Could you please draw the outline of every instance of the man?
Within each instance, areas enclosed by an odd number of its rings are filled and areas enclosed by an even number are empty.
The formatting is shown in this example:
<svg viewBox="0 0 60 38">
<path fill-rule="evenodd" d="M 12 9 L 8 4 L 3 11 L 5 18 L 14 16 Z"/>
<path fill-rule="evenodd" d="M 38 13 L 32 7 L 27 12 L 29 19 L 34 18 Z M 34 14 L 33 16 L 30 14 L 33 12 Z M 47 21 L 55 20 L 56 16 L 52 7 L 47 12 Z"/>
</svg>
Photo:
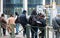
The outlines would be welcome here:
<svg viewBox="0 0 60 38">
<path fill-rule="evenodd" d="M 59 35 L 60 37 L 60 30 L 59 32 L 60 26 L 60 14 L 56 14 L 58 15 L 56 17 L 52 19 L 52 24 L 55 31 L 56 38 L 60 38 Z"/>
<path fill-rule="evenodd" d="M 45 29 L 44 28 L 46 25 L 46 19 L 43 18 L 45 17 L 44 14 L 40 13 L 38 14 L 38 18 L 37 18 L 40 23 L 38 24 L 36 25 L 38 25 L 41 32 L 39 35 L 39 38 L 40 38 L 41 35 L 41 38 L 44 38 L 45 32 L 44 31 Z"/>
<path fill-rule="evenodd" d="M 24 30 L 23 32 L 23 36 L 25 36 L 26 32 L 26 28 L 27 22 L 26 14 L 26 10 L 23 10 L 23 12 L 20 17 L 20 23 L 22 26 Z"/>
</svg>

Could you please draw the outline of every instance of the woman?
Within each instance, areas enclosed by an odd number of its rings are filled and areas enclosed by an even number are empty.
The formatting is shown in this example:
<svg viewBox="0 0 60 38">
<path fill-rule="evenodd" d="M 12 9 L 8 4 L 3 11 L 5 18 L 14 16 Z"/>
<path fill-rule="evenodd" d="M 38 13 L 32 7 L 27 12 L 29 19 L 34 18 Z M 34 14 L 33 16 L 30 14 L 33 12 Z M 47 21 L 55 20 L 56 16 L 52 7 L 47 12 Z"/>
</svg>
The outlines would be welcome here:
<svg viewBox="0 0 60 38">
<path fill-rule="evenodd" d="M 15 13 L 16 17 L 15 21 L 16 27 L 16 35 L 18 35 L 19 29 L 20 22 L 19 15 L 16 11 Z"/>
<path fill-rule="evenodd" d="M 38 27 L 35 26 L 37 26 L 36 21 L 36 17 L 37 15 L 36 10 L 33 10 L 29 19 L 29 23 L 31 26 L 31 28 L 32 38 L 35 38 L 33 37 L 37 38 Z M 35 35 L 34 36 L 34 34 L 35 34 Z"/>
<path fill-rule="evenodd" d="M 7 23 L 5 19 L 4 14 L 2 14 L 0 18 L 0 22 L 3 30 L 3 34 L 5 37 L 6 33 L 6 27 Z"/>
</svg>

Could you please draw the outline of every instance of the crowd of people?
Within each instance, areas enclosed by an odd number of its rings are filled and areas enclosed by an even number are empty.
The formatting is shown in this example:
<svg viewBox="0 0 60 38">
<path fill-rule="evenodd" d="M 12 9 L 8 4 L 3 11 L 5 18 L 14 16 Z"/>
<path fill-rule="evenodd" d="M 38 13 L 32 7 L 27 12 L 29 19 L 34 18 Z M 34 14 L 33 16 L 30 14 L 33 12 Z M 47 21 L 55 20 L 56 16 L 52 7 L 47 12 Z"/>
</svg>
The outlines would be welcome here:
<svg viewBox="0 0 60 38">
<path fill-rule="evenodd" d="M 32 37 L 30 38 L 37 38 L 38 30 L 38 29 L 42 32 L 38 35 L 41 36 L 43 38 L 44 38 L 45 32 L 44 31 L 45 29 L 44 28 L 46 25 L 46 19 L 44 19 L 45 17 L 45 15 L 41 13 L 37 14 L 36 10 L 33 10 L 28 20 L 26 14 L 27 11 L 25 10 L 24 9 L 21 15 L 20 15 L 16 12 L 15 11 L 16 17 L 14 17 L 11 13 L 10 15 L 9 19 L 8 17 L 8 21 L 6 21 L 7 19 L 5 19 L 4 14 L 1 15 L 0 20 L 1 26 L 3 30 L 3 34 L 5 37 L 6 33 L 6 27 L 8 31 L 11 36 L 13 31 L 14 33 L 14 27 L 16 27 L 16 33 L 14 34 L 18 35 L 19 33 L 19 25 L 21 24 L 24 30 L 23 33 L 24 38 L 26 34 L 26 25 L 29 24 L 30 24 L 31 28 L 31 35 Z M 41 27 L 43 28 L 38 28 Z"/>
<path fill-rule="evenodd" d="M 18 14 L 18 12 L 15 12 L 16 17 L 13 16 L 15 15 L 10 14 L 10 17 L 7 19 L 5 19 L 5 14 L 1 14 L 0 21 L 0 25 L 3 30 L 3 34 L 5 37 L 6 33 L 6 30 L 8 30 L 8 32 L 11 36 L 13 33 L 17 35 L 19 34 L 19 27 L 20 23 L 23 28 L 24 30 L 23 33 L 24 38 L 26 34 L 26 28 L 28 27 L 26 27 L 28 23 L 31 27 L 31 35 L 32 37 L 30 38 L 38 38 L 38 34 L 37 36 L 38 32 L 38 28 L 41 32 L 39 35 L 39 37 L 44 38 L 45 34 L 46 21 L 45 16 L 43 13 L 39 13 L 37 14 L 36 10 L 33 10 L 29 18 L 28 19 L 26 15 L 27 11 L 25 10 L 24 9 L 21 15 Z M 59 31 L 60 27 L 60 15 L 58 13 L 56 17 L 52 19 L 52 25 L 54 30 L 58 30 L 56 31 L 55 32 L 56 38 L 59 38 L 60 34 L 60 29 Z M 16 28 L 16 33 L 14 33 L 14 28 Z M 7 21 L 6 22 L 6 20 L 7 20 Z"/>
</svg>

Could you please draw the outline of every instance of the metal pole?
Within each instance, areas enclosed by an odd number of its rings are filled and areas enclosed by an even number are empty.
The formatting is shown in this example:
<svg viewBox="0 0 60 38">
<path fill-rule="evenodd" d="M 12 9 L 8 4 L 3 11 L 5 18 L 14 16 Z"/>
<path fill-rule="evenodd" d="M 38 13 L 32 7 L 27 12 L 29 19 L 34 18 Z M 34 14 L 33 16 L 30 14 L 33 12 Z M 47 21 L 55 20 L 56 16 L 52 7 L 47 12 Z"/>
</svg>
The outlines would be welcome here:
<svg viewBox="0 0 60 38">
<path fill-rule="evenodd" d="M 23 10 L 26 10 L 27 12 L 26 15 L 28 15 L 28 9 L 27 11 L 28 8 L 28 1 L 27 0 L 23 0 Z"/>
<path fill-rule="evenodd" d="M 1 29 L 1 21 L 0 24 L 0 38 L 2 36 Z"/>
<path fill-rule="evenodd" d="M 23 10 L 26 10 L 27 12 L 27 0 L 23 0 Z"/>
<path fill-rule="evenodd" d="M 0 17 L 3 12 L 3 0 L 0 0 Z M 0 24 L 0 38 L 2 36 L 1 29 L 1 21 Z"/>
<path fill-rule="evenodd" d="M 28 23 L 26 27 L 26 32 L 27 38 L 30 38 L 30 25 Z"/>
<path fill-rule="evenodd" d="M 0 16 L 3 12 L 3 0 L 0 0 Z"/>
<path fill-rule="evenodd" d="M 43 0 L 43 4 L 45 7 L 45 0 Z"/>
</svg>

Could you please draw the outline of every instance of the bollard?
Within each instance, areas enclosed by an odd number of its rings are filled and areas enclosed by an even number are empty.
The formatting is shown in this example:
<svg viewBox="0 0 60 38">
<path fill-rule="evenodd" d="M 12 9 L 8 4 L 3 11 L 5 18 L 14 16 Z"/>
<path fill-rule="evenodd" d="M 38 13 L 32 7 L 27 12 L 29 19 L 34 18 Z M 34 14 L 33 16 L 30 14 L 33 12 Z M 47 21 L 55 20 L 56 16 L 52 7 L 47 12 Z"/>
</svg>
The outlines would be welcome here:
<svg viewBox="0 0 60 38">
<path fill-rule="evenodd" d="M 15 38 L 14 28 L 14 24 L 11 24 L 12 29 L 12 33 L 11 38 Z"/>
<path fill-rule="evenodd" d="M 2 36 L 1 29 L 1 22 L 0 25 L 0 38 Z"/>
<path fill-rule="evenodd" d="M 49 29 L 46 25 L 45 32 L 45 38 L 49 38 Z"/>
<path fill-rule="evenodd" d="M 46 26 L 46 29 L 45 34 L 46 32 L 45 38 L 53 38 L 53 27 L 51 26 Z"/>
<path fill-rule="evenodd" d="M 26 34 L 27 38 L 30 38 L 30 26 L 31 25 L 27 24 L 26 29 Z"/>
<path fill-rule="evenodd" d="M 45 28 L 45 38 L 46 38 L 46 26 Z"/>
</svg>

